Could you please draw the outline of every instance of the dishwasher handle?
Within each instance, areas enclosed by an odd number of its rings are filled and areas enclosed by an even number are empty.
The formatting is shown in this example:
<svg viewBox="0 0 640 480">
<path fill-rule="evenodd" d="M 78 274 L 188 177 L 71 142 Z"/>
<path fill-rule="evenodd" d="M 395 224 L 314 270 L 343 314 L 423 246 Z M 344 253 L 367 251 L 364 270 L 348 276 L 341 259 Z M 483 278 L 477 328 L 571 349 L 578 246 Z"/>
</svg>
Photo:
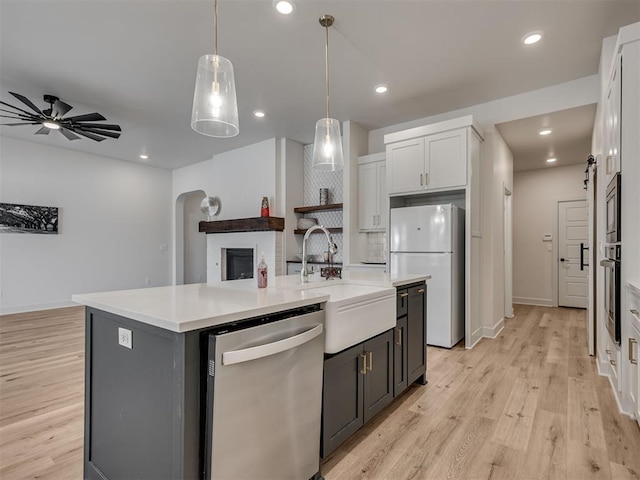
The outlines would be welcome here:
<svg viewBox="0 0 640 480">
<path fill-rule="evenodd" d="M 224 352 L 222 354 L 222 365 L 230 365 L 250 361 L 272 355 L 295 348 L 310 341 L 323 333 L 323 325 L 320 324 L 297 335 L 274 342 L 239 350 Z"/>
</svg>

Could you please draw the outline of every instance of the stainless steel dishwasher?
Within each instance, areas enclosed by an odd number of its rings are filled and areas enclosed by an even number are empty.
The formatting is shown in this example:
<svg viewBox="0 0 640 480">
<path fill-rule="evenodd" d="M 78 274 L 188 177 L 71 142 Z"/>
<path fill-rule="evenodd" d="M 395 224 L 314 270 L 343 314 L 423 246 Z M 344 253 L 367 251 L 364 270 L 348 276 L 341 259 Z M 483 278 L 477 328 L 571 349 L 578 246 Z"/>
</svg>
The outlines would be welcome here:
<svg viewBox="0 0 640 480">
<path fill-rule="evenodd" d="M 307 480 L 319 473 L 319 453 L 324 343 L 324 313 L 317 305 L 240 323 L 208 335 L 208 360 L 205 453 L 205 477 L 214 480 L 249 479 Z"/>
</svg>

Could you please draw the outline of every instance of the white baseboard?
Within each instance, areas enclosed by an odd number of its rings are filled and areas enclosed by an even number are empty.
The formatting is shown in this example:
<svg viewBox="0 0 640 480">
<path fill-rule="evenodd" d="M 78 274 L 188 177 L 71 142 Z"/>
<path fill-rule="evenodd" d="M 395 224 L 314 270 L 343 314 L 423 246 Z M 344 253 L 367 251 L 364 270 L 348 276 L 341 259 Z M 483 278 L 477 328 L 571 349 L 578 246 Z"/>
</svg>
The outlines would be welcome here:
<svg viewBox="0 0 640 480">
<path fill-rule="evenodd" d="M 495 322 L 494 327 L 483 327 L 483 337 L 490 338 L 496 338 L 504 328 L 504 317 Z"/>
<path fill-rule="evenodd" d="M 64 302 L 53 302 L 40 304 L 24 305 L 9 307 L 0 307 L 0 315 L 5 315 L 17 313 L 24 313 L 28 312 L 46 310 L 59 308 L 63 308 L 80 305 L 71 301 L 66 301 Z"/>
<path fill-rule="evenodd" d="M 530 305 L 539 306 L 543 306 L 554 307 L 553 299 L 528 298 L 530 297 L 513 297 L 513 303 L 516 304 Z"/>
<path fill-rule="evenodd" d="M 476 331 L 472 332 L 471 339 L 475 339 L 471 345 L 468 345 L 467 342 L 468 339 L 465 336 L 465 348 L 467 349 L 471 349 L 483 338 L 482 335 L 482 327 L 479 327 Z"/>
</svg>

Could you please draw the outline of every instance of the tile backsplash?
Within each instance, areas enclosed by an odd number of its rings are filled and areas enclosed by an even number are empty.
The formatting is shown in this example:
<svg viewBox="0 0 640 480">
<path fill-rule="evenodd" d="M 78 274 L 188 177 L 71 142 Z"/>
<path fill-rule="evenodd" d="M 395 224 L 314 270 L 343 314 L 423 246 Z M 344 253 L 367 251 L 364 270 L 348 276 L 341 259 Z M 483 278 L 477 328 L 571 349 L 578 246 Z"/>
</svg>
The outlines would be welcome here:
<svg viewBox="0 0 640 480">
<path fill-rule="evenodd" d="M 367 233 L 367 262 L 384 263 L 387 261 L 387 241 L 385 232 Z"/>
<path fill-rule="evenodd" d="M 343 171 L 329 172 L 314 170 L 312 166 L 313 144 L 304 146 L 304 206 L 310 206 L 319 205 L 321 188 L 329 188 L 329 203 L 343 203 Z M 340 209 L 332 211 L 324 211 L 310 213 L 305 217 L 316 218 L 319 224 L 327 228 L 343 226 L 343 213 Z M 327 249 L 326 237 L 321 234 L 311 234 L 307 244 L 308 254 L 315 255 L 318 261 L 323 259 L 323 254 Z M 334 258 L 335 262 L 343 262 L 343 233 L 335 233 L 332 237 L 338 248 L 338 252 Z"/>
</svg>

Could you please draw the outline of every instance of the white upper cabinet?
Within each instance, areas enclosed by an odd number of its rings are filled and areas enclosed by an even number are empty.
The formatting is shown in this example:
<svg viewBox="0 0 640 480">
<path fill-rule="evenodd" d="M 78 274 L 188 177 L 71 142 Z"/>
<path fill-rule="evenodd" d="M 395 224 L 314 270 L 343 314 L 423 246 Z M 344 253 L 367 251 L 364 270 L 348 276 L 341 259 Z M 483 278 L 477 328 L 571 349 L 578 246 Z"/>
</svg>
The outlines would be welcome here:
<svg viewBox="0 0 640 480">
<path fill-rule="evenodd" d="M 386 183 L 386 167 L 384 154 L 377 154 L 360 157 L 358 167 L 358 226 L 360 231 L 385 231 L 388 221 L 388 215 Z"/>
<path fill-rule="evenodd" d="M 465 187 L 467 183 L 467 129 L 459 129 L 387 144 L 388 188 L 389 194 L 401 194 L 441 190 L 448 190 Z"/>
<path fill-rule="evenodd" d="M 395 143 L 386 146 L 386 153 L 389 167 L 388 176 L 389 183 L 388 190 L 389 194 L 400 193 L 407 193 L 417 191 L 423 189 L 424 181 L 424 138 L 419 138 Z"/>
</svg>

